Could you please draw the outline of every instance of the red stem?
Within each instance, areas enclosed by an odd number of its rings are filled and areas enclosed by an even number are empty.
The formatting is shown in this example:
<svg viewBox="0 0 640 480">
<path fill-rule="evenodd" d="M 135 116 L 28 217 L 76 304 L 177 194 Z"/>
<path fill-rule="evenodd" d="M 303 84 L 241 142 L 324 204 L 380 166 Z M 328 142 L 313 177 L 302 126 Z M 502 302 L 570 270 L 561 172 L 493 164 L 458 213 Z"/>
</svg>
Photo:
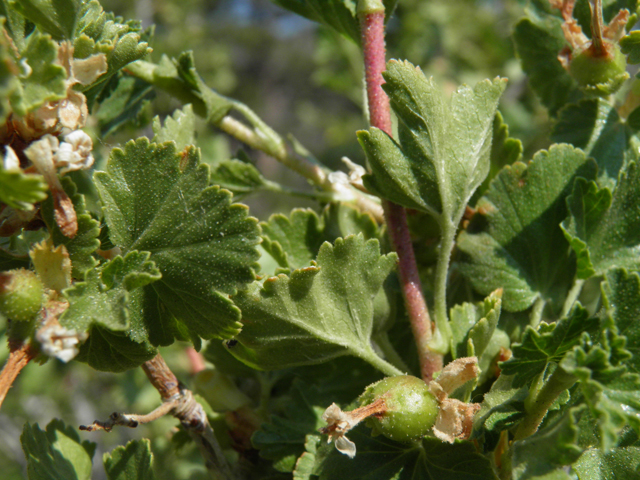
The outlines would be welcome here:
<svg viewBox="0 0 640 480">
<path fill-rule="evenodd" d="M 430 350 L 429 345 L 433 327 L 424 298 L 404 208 L 385 200 L 383 203 L 388 230 L 390 238 L 399 258 L 399 274 L 406 306 L 419 355 L 422 378 L 427 382 L 433 379 L 433 375 L 442 368 L 442 356 Z M 392 137 L 391 119 L 389 99 L 382 87 L 384 80 L 382 74 L 386 67 L 386 53 L 384 35 L 385 11 L 373 11 L 360 15 L 360 20 L 365 71 L 365 77 L 371 126 L 379 128 Z"/>
<path fill-rule="evenodd" d="M 38 352 L 27 342 L 23 343 L 22 341 L 10 340 L 9 345 L 10 352 L 9 357 L 0 374 L 0 408 L 9 390 L 20 372 L 32 359 L 36 357 Z"/>
</svg>

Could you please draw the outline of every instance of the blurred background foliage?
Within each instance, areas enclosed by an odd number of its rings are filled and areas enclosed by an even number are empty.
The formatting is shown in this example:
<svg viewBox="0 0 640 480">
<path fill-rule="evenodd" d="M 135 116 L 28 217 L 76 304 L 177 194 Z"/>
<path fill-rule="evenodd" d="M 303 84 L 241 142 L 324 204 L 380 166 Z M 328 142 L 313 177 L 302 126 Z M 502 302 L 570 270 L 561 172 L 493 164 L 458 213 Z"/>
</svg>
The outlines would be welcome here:
<svg viewBox="0 0 640 480">
<path fill-rule="evenodd" d="M 207 84 L 221 93 L 244 102 L 280 134 L 292 134 L 321 161 L 333 169 L 342 169 L 341 156 L 362 164 L 365 158 L 356 140 L 355 131 L 368 127 L 362 111 L 362 69 L 359 49 L 353 42 L 284 10 L 266 0 L 101 0 L 105 10 L 127 18 L 141 19 L 145 27 L 155 25 L 152 60 L 157 62 L 163 54 L 174 56 L 185 50 L 193 50 L 197 67 Z M 388 26 L 388 58 L 408 59 L 440 82 L 448 92 L 460 85 L 498 76 L 508 77 L 511 82 L 499 106 L 512 136 L 523 140 L 526 160 L 533 152 L 548 145 L 549 122 L 545 112 L 534 97 L 514 55 L 510 32 L 526 6 L 522 0 L 401 0 Z M 42 428 L 55 416 L 72 425 L 88 424 L 97 419 L 105 419 L 113 410 L 141 413 L 154 409 L 160 400 L 140 369 L 117 375 L 98 372 L 79 362 L 67 365 L 51 360 L 45 366 L 29 365 L 19 377 L 0 411 L 0 462 L 3 480 L 27 478 L 19 438 L 24 422 L 39 423 Z M 176 421 L 171 417 L 132 430 L 120 428 L 110 433 L 82 434 L 84 438 L 98 443 L 93 479 L 105 478 L 100 459 L 103 453 L 134 438 L 151 438 L 158 478 L 179 480 L 207 478 L 200 456 L 191 444 L 176 450 Z M 151 136 L 149 122 L 154 115 L 166 116 L 181 105 L 166 94 L 158 92 L 134 125 L 98 142 L 103 162 L 112 147 L 140 135 Z M 231 157 L 243 146 L 203 122 L 198 127 L 198 141 L 206 161 L 211 163 Z M 250 206 L 252 214 L 264 221 L 273 212 L 287 212 L 294 206 L 318 207 L 309 201 L 270 193 L 244 199 Z M 260 152 L 248 151 L 249 157 L 266 177 L 300 189 L 310 188 L 304 180 Z M 193 376 L 193 368 L 182 344 L 161 351 L 172 369 L 186 384 Z M 0 339 L 0 363 L 7 359 L 6 339 Z"/>
</svg>

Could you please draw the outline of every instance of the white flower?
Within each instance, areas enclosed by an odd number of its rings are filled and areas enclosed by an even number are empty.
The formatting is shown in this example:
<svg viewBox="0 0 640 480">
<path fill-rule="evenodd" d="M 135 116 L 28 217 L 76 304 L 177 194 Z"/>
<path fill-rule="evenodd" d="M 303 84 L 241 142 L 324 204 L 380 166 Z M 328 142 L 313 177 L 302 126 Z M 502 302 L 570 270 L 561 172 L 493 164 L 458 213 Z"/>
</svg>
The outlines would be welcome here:
<svg viewBox="0 0 640 480">
<path fill-rule="evenodd" d="M 87 333 L 78 333 L 74 330 L 67 329 L 56 322 L 52 325 L 46 326 L 38 330 L 36 334 L 36 338 L 40 343 L 42 352 L 51 357 L 55 357 L 66 363 L 75 357 L 79 351 L 77 347 L 82 342 L 88 337 Z"/>
<path fill-rule="evenodd" d="M 54 159 L 57 167 L 62 167 L 59 171 L 63 174 L 72 171 L 90 168 L 94 164 L 94 159 L 92 155 L 92 140 L 83 130 L 76 130 L 64 137 L 65 141 L 60 144 L 58 149 L 55 154 Z"/>
<path fill-rule="evenodd" d="M 327 423 L 327 427 L 321 428 L 321 432 L 328 435 L 327 442 L 335 441 L 336 449 L 350 458 L 354 458 L 356 453 L 356 445 L 344 435 L 359 423 L 360 419 L 355 418 L 348 412 L 343 412 L 334 402 L 324 412 L 322 418 Z"/>
</svg>

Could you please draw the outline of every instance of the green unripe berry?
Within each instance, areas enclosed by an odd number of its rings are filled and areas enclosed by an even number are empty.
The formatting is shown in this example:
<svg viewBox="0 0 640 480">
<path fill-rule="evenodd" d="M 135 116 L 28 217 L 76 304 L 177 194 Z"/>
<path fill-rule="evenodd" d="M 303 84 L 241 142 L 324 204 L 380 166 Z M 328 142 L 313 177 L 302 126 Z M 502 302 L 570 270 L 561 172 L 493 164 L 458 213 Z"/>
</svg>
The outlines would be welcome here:
<svg viewBox="0 0 640 480">
<path fill-rule="evenodd" d="M 605 84 L 626 72 L 626 58 L 617 44 L 605 41 L 605 49 L 607 53 L 602 55 L 596 55 L 591 45 L 583 50 L 575 54 L 569 65 L 569 72 L 574 79 L 583 87 L 601 84 Z"/>
<path fill-rule="evenodd" d="M 22 269 L 18 269 L 0 273 L 0 312 L 8 318 L 14 321 L 27 321 L 33 319 L 40 310 L 42 305 L 43 297 L 43 285 L 33 271 Z"/>
<path fill-rule="evenodd" d="M 379 399 L 384 399 L 386 410 L 382 415 L 367 419 L 367 423 L 375 432 L 397 441 L 411 441 L 418 440 L 427 435 L 435 423 L 439 409 L 437 401 L 424 381 L 416 377 L 404 375 L 404 376 L 389 377 L 369 386 L 359 398 L 360 405 L 368 405 Z"/>
</svg>

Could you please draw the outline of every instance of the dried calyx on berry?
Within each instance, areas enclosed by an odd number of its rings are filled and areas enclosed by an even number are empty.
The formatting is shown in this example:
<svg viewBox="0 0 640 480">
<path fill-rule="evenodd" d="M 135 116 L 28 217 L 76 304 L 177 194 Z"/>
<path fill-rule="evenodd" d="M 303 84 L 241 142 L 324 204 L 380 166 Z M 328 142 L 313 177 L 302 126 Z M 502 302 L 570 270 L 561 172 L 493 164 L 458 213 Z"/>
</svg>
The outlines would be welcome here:
<svg viewBox="0 0 640 480">
<path fill-rule="evenodd" d="M 321 429 L 321 433 L 328 435 L 328 442 L 335 441 L 335 446 L 340 452 L 352 458 L 356 455 L 356 446 L 345 434 L 363 420 L 372 428 L 374 435 L 381 434 L 393 440 L 404 442 L 417 441 L 431 433 L 443 441 L 452 443 L 457 439 L 468 439 L 471 431 L 473 417 L 479 409 L 480 404 L 466 403 L 448 397 L 452 392 L 477 376 L 479 372 L 477 357 L 458 358 L 445 367 L 437 378 L 428 384 L 416 377 L 405 375 L 386 378 L 369 386 L 359 398 L 360 407 L 351 411 L 342 411 L 335 403 L 328 407 L 323 415 L 323 420 L 327 421 L 327 426 Z"/>
<path fill-rule="evenodd" d="M 550 0 L 551 6 L 557 8 L 561 11 L 564 22 L 562 26 L 565 38 L 570 45 L 560 52 L 558 59 L 580 86 L 596 94 L 613 94 L 629 76 L 626 72 L 626 56 L 621 52 L 618 42 L 624 35 L 629 16 L 628 10 L 620 10 L 608 25 L 604 25 L 601 0 L 593 0 L 593 4 L 589 3 L 591 10 L 591 40 L 584 34 L 581 27 L 573 16 L 575 0 Z"/>
</svg>

